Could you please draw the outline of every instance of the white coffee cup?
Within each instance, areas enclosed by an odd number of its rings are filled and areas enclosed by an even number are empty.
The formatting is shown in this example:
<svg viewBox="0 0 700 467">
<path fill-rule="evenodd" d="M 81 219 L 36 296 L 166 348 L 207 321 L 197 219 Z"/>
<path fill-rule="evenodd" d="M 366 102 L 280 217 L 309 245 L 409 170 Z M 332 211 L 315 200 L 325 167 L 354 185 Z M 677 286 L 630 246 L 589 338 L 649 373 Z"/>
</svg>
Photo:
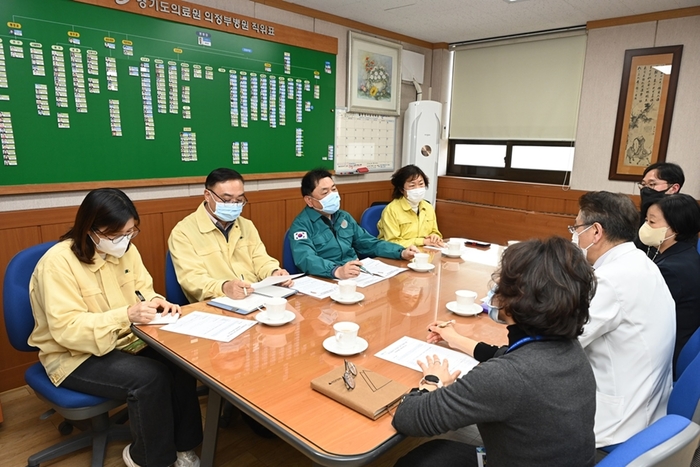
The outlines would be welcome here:
<svg viewBox="0 0 700 467">
<path fill-rule="evenodd" d="M 516 244 L 520 242 L 521 241 L 514 240 L 511 240 L 507 241 L 507 246 L 511 246 Z"/>
<path fill-rule="evenodd" d="M 338 282 L 339 293 L 341 298 L 346 299 L 352 298 L 355 295 L 357 284 L 354 280 L 342 280 Z"/>
<path fill-rule="evenodd" d="M 356 345 L 359 328 L 358 324 L 351 322 L 336 322 L 333 326 L 335 333 L 335 337 L 338 347 L 346 349 L 352 348 Z"/>
<path fill-rule="evenodd" d="M 476 292 L 468 290 L 459 290 L 455 292 L 456 297 L 457 307 L 462 310 L 465 310 L 471 307 L 474 303 L 477 296 Z"/>
<path fill-rule="evenodd" d="M 425 253 L 417 253 L 414 255 L 413 262 L 419 265 L 424 265 L 428 264 L 430 256 L 429 254 Z"/>
<path fill-rule="evenodd" d="M 456 255 L 460 253 L 461 252 L 462 242 L 459 240 L 455 239 L 451 239 L 448 243 L 447 245 L 448 249 L 448 253 L 451 255 Z"/>
<path fill-rule="evenodd" d="M 271 297 L 266 299 L 264 303 L 268 319 L 272 321 L 278 321 L 282 319 L 286 308 L 287 301 L 285 298 L 277 297 Z"/>
</svg>

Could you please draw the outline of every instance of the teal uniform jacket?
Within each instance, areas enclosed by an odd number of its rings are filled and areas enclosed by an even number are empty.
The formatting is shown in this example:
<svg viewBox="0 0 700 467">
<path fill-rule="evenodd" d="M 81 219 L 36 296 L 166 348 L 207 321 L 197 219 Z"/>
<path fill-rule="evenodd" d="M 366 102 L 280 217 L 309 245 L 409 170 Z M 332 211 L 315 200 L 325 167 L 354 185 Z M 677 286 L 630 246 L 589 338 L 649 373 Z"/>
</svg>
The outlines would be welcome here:
<svg viewBox="0 0 700 467">
<path fill-rule="evenodd" d="M 332 216 L 333 231 L 323 219 L 321 213 L 307 206 L 294 220 L 288 232 L 291 248 L 295 264 L 302 271 L 309 274 L 325 277 L 334 278 L 332 271 L 350 261 L 362 257 L 382 257 L 400 259 L 404 246 L 377 239 L 358 224 L 348 212 L 340 210 Z"/>
</svg>

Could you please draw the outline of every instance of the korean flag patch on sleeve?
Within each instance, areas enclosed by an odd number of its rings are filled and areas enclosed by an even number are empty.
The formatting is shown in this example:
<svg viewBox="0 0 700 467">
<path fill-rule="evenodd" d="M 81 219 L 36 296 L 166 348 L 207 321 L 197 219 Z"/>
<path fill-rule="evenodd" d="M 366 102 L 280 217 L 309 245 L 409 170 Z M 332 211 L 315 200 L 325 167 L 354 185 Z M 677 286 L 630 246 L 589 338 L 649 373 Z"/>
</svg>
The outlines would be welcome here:
<svg viewBox="0 0 700 467">
<path fill-rule="evenodd" d="M 294 232 L 294 240 L 305 240 L 308 238 L 307 234 L 308 233 L 304 231 Z"/>
</svg>

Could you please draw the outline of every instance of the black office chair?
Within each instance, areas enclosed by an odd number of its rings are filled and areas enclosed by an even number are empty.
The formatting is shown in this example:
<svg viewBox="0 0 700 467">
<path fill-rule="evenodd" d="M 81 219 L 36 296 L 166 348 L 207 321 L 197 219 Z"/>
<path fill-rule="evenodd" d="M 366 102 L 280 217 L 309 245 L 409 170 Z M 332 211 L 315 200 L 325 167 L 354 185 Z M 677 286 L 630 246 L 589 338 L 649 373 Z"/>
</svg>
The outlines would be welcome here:
<svg viewBox="0 0 700 467">
<path fill-rule="evenodd" d="M 109 411 L 123 405 L 125 401 L 109 399 L 91 395 L 56 386 L 50 381 L 41 363 L 37 362 L 25 371 L 25 380 L 39 398 L 51 406 L 52 410 L 60 414 L 72 425 L 80 427 L 84 425 L 83 421 L 89 421 L 91 426 L 82 432 L 28 457 L 28 467 L 37 467 L 41 464 L 92 445 L 92 467 L 99 467 L 103 465 L 107 443 L 116 440 L 132 440 L 129 428 L 120 424 L 125 420 L 123 412 L 109 418 Z M 38 261 L 55 242 L 48 242 L 33 246 L 17 253 L 7 265 L 3 287 L 3 304 L 6 329 L 10 343 L 17 350 L 27 352 L 37 352 L 36 348 L 30 346 L 26 343 L 35 325 L 29 297 L 29 285 L 32 274 Z M 63 422 L 61 433 L 70 432 L 70 427 Z"/>
</svg>

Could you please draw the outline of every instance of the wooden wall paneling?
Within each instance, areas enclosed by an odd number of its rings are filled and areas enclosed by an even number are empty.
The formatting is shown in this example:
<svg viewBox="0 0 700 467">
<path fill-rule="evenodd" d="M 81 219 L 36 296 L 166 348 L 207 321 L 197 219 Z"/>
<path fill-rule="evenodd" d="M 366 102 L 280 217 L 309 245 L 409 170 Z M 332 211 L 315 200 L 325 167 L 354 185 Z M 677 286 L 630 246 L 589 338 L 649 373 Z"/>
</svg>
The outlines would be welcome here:
<svg viewBox="0 0 700 467">
<path fill-rule="evenodd" d="M 351 214 L 359 224 L 363 211 L 369 207 L 367 192 L 359 193 L 352 193 L 354 192 L 347 193 L 343 192 L 341 195 L 341 208 Z"/>
<path fill-rule="evenodd" d="M 552 235 L 566 236 L 566 226 L 570 224 L 571 217 L 558 214 L 549 214 L 463 203 L 446 201 L 441 200 L 437 205 L 436 213 L 441 231 L 446 238 L 454 236 L 471 238 L 501 244 L 506 244 L 508 240 L 525 240 L 531 238 L 545 238 Z"/>
<path fill-rule="evenodd" d="M 0 392 L 20 386 L 24 384 L 24 370 L 37 360 L 37 354 L 32 352 L 19 352 L 12 347 L 8 339 L 4 319 L 4 311 L 0 303 L 0 342 Z M 36 226 L 28 226 L 21 228 L 13 228 L 0 230 L 0 267 L 0 285 L 4 281 L 6 266 L 16 253 L 31 246 L 42 242 L 40 229 Z"/>
<path fill-rule="evenodd" d="M 283 235 L 290 226 L 299 213 L 305 208 L 306 204 L 303 199 L 299 196 L 291 199 L 285 199 L 285 225 L 284 232 L 282 232 Z"/>
<path fill-rule="evenodd" d="M 158 213 L 156 214 L 140 214 L 140 225 L 141 233 L 135 238 L 133 242 L 137 247 L 142 258 L 145 266 L 153 279 L 154 290 L 161 294 L 165 294 L 165 252 L 167 247 L 163 240 L 164 235 L 163 228 L 162 214 Z"/>
<path fill-rule="evenodd" d="M 566 201 L 568 200 L 563 199 L 535 196 L 527 196 L 527 202 L 526 209 L 532 211 L 544 212 L 559 213 L 566 213 Z"/>
<path fill-rule="evenodd" d="M 528 197 L 523 195 L 502 193 L 494 193 L 494 204 L 498 206 L 506 207 L 516 209 L 527 209 L 528 201 Z"/>
<path fill-rule="evenodd" d="M 373 203 L 378 202 L 386 202 L 387 204 L 392 201 L 393 189 L 385 189 L 383 190 L 372 190 L 368 192 L 368 207 L 372 205 Z"/>
<path fill-rule="evenodd" d="M 564 212 L 573 214 L 574 217 L 578 214 L 579 208 L 578 200 L 566 200 L 565 205 L 565 210 Z"/>
<path fill-rule="evenodd" d="M 437 198 L 441 199 L 452 200 L 456 200 L 460 201 L 464 200 L 464 190 L 456 188 L 447 188 L 449 187 L 442 188 L 439 184 L 437 192 Z"/>
<path fill-rule="evenodd" d="M 266 202 L 251 204 L 251 219 L 258 231 L 261 239 L 269 255 L 281 262 L 282 258 L 283 237 L 288 227 L 285 221 L 286 206 L 284 200 Z"/>
<path fill-rule="evenodd" d="M 40 227 L 41 231 L 41 241 L 44 242 L 53 240 L 58 241 L 61 236 L 68 232 L 68 230 L 72 228 L 74 220 L 70 220 L 72 221 L 62 223 L 41 225 Z"/>
<path fill-rule="evenodd" d="M 487 191 L 464 189 L 466 190 L 462 190 L 463 194 L 460 199 L 466 202 L 481 204 L 486 204 L 491 205 L 495 204 L 495 193 L 492 191 Z"/>
</svg>

